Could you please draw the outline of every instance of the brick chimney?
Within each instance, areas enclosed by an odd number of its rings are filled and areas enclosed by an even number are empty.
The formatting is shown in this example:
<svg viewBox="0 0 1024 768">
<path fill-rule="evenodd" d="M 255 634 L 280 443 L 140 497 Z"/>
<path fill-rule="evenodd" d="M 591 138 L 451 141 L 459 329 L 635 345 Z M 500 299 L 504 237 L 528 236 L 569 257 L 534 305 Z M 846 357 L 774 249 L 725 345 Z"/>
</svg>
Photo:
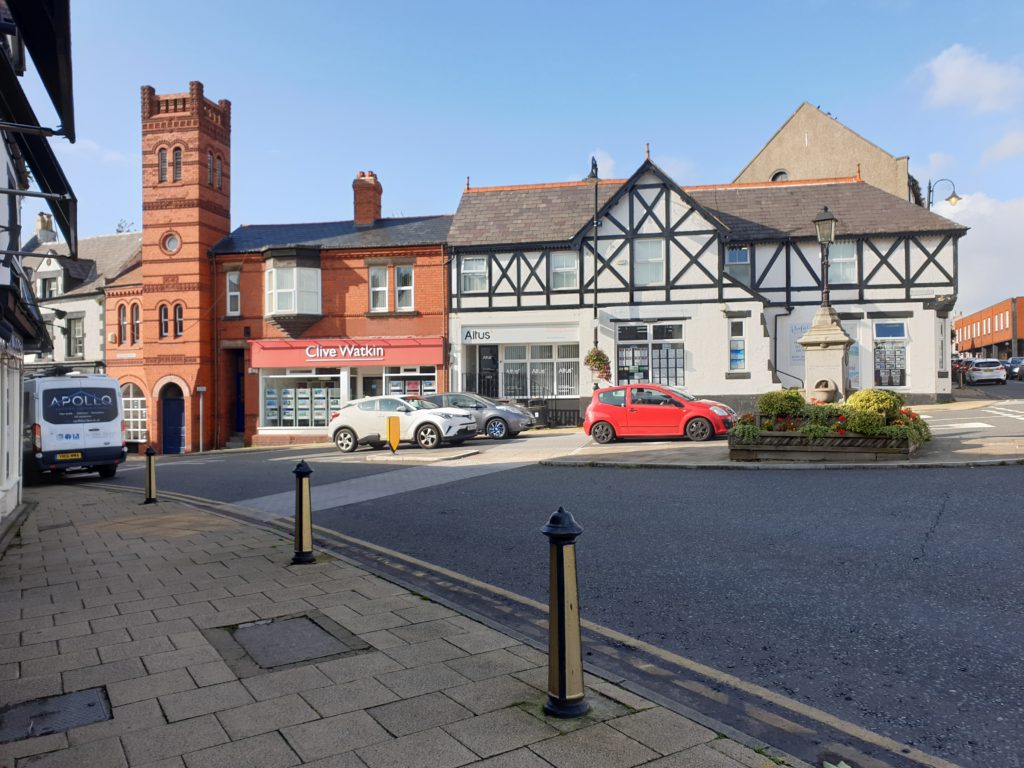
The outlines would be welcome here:
<svg viewBox="0 0 1024 768">
<path fill-rule="evenodd" d="M 56 242 L 56 233 L 54 229 L 52 215 L 42 212 L 38 212 L 36 219 L 35 232 L 36 238 L 39 243 L 52 242 Z"/>
<path fill-rule="evenodd" d="M 381 216 L 381 208 L 382 186 L 373 171 L 360 171 L 353 182 L 354 204 L 354 223 L 357 227 L 373 225 Z"/>
</svg>

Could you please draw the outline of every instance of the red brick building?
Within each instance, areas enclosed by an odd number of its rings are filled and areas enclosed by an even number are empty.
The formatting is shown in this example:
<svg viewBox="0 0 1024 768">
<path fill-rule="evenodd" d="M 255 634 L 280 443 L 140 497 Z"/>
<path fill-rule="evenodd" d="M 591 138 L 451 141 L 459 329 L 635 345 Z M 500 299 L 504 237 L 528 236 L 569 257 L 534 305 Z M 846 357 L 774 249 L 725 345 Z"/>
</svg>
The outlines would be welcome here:
<svg viewBox="0 0 1024 768">
<path fill-rule="evenodd" d="M 977 357 L 988 357 L 1000 359 L 1024 355 L 1024 298 L 1017 297 L 1007 299 L 973 313 L 955 318 L 953 322 L 953 334 L 957 352 L 962 356 Z"/>
<path fill-rule="evenodd" d="M 116 328 L 120 305 L 141 304 L 143 332 L 133 345 L 116 338 L 107 351 L 108 371 L 122 382 L 127 394 L 144 399 L 149 443 L 162 452 L 192 451 L 232 444 L 280 444 L 324 440 L 331 411 L 348 399 L 387 392 L 420 393 L 446 389 L 446 303 L 447 287 L 446 242 L 451 216 L 381 219 L 382 185 L 372 172 L 360 172 L 353 184 L 355 212 L 351 220 L 318 223 L 244 226 L 230 232 L 230 102 L 205 100 L 202 83 L 192 82 L 188 94 L 156 95 L 151 87 L 142 88 L 143 166 L 143 248 L 140 263 L 109 283 L 107 291 L 107 329 Z"/>
</svg>

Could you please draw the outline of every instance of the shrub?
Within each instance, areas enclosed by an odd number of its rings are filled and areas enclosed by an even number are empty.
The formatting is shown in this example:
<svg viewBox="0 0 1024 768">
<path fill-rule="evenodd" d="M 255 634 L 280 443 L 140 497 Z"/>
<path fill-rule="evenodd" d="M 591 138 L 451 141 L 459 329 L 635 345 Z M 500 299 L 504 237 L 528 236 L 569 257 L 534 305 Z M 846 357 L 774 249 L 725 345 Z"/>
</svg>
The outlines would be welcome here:
<svg viewBox="0 0 1024 768">
<path fill-rule="evenodd" d="M 811 421 L 807 421 L 800 429 L 800 433 L 811 438 L 822 438 L 832 436 L 836 434 L 832 427 L 828 425 L 815 423 Z"/>
<path fill-rule="evenodd" d="M 842 413 L 842 407 L 832 404 L 822 404 L 818 405 L 810 404 L 804 407 L 802 414 L 810 424 L 829 427 L 831 429 Z"/>
<path fill-rule="evenodd" d="M 758 399 L 757 406 L 759 412 L 764 416 L 770 419 L 774 419 L 779 416 L 792 416 L 799 415 L 805 407 L 805 401 L 799 390 L 795 389 L 767 392 Z"/>
<path fill-rule="evenodd" d="M 758 444 L 761 439 L 761 430 L 757 425 L 751 422 L 740 422 L 731 428 L 730 432 L 730 436 L 736 444 L 751 445 Z"/>
<path fill-rule="evenodd" d="M 882 415 L 887 421 L 891 421 L 898 417 L 905 403 L 904 397 L 897 393 L 883 389 L 864 389 L 853 393 L 846 401 L 847 408 L 863 411 L 870 411 Z"/>
<path fill-rule="evenodd" d="M 886 425 L 884 417 L 879 413 L 873 411 L 848 408 L 845 412 L 845 429 L 849 432 L 857 433 L 867 437 L 876 437 L 887 436 L 884 432 Z"/>
</svg>

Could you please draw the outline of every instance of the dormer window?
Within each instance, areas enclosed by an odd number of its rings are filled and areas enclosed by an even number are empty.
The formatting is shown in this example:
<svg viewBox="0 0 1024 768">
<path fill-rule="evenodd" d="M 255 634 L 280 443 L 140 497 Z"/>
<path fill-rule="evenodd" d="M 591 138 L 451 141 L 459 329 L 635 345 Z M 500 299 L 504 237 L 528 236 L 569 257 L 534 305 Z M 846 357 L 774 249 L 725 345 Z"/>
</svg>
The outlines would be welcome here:
<svg viewBox="0 0 1024 768">
<path fill-rule="evenodd" d="M 182 177 L 182 151 L 180 147 L 176 147 L 173 151 L 173 165 L 172 174 L 173 181 L 181 181 Z"/>
<path fill-rule="evenodd" d="M 39 298 L 44 299 L 55 298 L 58 294 L 58 279 L 55 277 L 50 277 L 48 278 L 41 278 L 39 282 Z"/>
<path fill-rule="evenodd" d="M 161 148 L 158 153 L 158 178 L 159 182 L 166 182 L 167 180 L 168 161 L 167 156 L 167 149 Z"/>
</svg>

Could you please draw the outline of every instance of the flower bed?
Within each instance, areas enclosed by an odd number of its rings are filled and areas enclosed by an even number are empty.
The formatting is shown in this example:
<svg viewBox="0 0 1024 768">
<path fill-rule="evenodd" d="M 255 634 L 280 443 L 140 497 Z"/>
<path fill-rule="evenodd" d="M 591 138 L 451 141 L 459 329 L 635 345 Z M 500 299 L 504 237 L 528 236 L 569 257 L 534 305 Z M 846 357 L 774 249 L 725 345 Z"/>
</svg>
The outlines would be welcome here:
<svg viewBox="0 0 1024 768">
<path fill-rule="evenodd" d="M 929 429 L 916 413 L 905 407 L 902 395 L 885 390 L 863 390 L 850 397 L 846 404 L 805 403 L 797 389 L 767 393 L 758 400 L 758 414 L 743 414 L 729 433 L 730 460 L 742 461 L 865 461 L 907 458 L 931 437 Z"/>
</svg>

